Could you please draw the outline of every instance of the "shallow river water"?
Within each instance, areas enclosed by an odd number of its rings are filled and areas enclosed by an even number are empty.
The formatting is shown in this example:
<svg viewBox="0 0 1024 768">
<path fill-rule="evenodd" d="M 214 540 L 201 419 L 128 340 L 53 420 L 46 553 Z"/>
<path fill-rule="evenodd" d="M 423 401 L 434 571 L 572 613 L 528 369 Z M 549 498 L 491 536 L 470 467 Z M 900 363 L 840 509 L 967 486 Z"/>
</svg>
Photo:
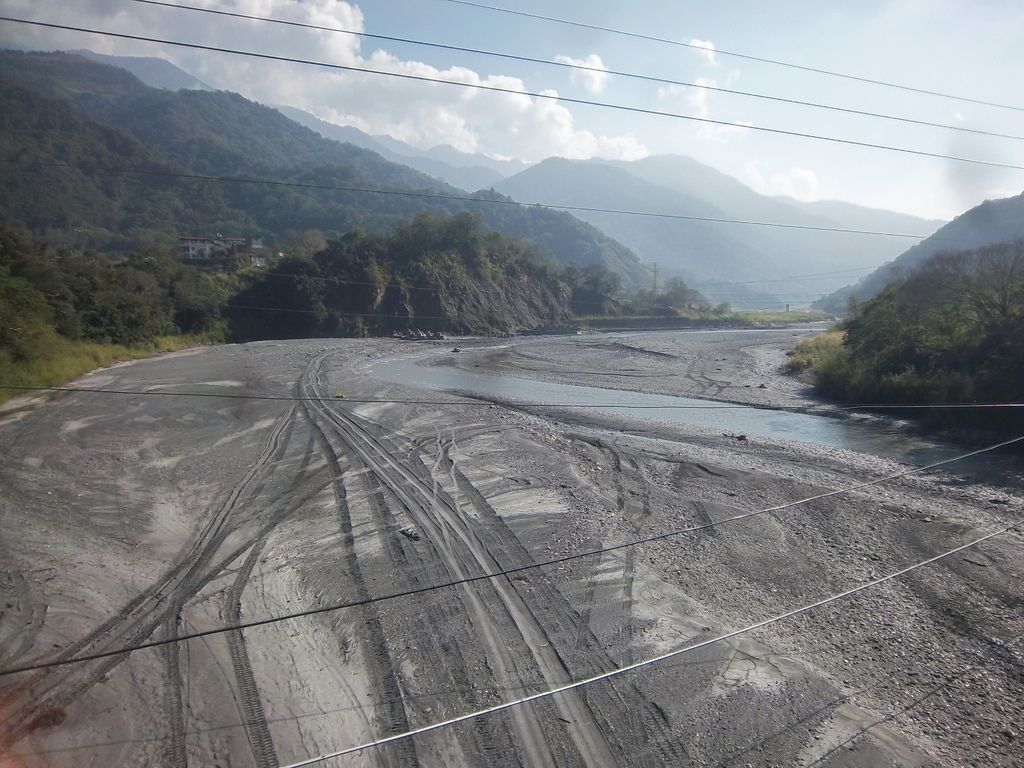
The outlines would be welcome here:
<svg viewBox="0 0 1024 768">
<path fill-rule="evenodd" d="M 758 436 L 844 449 L 893 458 L 920 465 L 939 461 L 966 452 L 966 448 L 923 437 L 906 421 L 871 414 L 819 415 L 689 398 L 547 382 L 502 374 L 472 372 L 446 365 L 429 365 L 430 358 L 438 356 L 438 351 L 373 362 L 364 370 L 377 379 L 421 389 L 465 394 L 515 405 L 532 404 L 547 407 L 593 408 L 606 415 L 702 427 L 728 434 Z M 949 467 L 960 473 L 991 469 L 988 460 L 965 459 Z"/>
</svg>

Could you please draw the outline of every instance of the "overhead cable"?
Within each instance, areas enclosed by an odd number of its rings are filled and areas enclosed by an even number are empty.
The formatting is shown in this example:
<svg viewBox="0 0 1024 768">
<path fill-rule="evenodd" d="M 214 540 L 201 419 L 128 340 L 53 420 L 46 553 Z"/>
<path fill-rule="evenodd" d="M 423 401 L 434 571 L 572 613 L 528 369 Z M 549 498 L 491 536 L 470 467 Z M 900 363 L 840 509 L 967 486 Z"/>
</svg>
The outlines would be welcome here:
<svg viewBox="0 0 1024 768">
<path fill-rule="evenodd" d="M 846 494 L 926 471 L 1024 441 L 1024 435 L 921 467 L 912 467 L 890 475 L 778 505 L 732 516 L 712 522 L 678 529 L 617 544 L 602 547 L 446 582 L 275 616 L 146 642 L 97 653 L 36 662 L 0 670 L 0 677 L 107 658 L 149 648 L 158 647 L 229 632 L 242 630 L 351 608 L 497 578 L 658 541 L 707 530 L 726 524 L 788 509 L 822 499 Z M 948 554 L 959 551 L 999 534 L 994 532 Z M 792 615 L 823 604 L 831 599 L 785 614 Z M 574 687 L 604 678 L 599 677 L 569 686 Z M 745 631 L 762 626 L 770 621 L 757 624 Z M 1000 533 L 1020 524 L 1019 522 L 1003 529 Z M 872 583 L 879 583 L 895 576 L 890 576 Z M 859 590 L 843 592 L 841 596 L 851 594 Z M 499 710 L 516 704 L 500 705 Z M 553 695 L 557 690 L 539 696 Z M 926 564 L 945 556 L 923 562 Z M 635 665 L 618 671 L 631 670 Z M 727 635 L 716 639 L 725 639 L 733 635 Z M 900 572 L 896 575 L 908 572 L 911 568 Z M 484 715 L 490 710 L 472 716 Z M 529 698 L 515 703 L 525 703 Z"/>
<path fill-rule="evenodd" d="M 604 32 L 636 39 L 692 49 L 706 55 L 710 52 L 719 55 L 779 66 L 787 68 L 932 96 L 1014 111 L 1024 111 L 1024 107 L 1006 104 L 887 81 L 783 61 L 700 44 L 634 32 L 603 26 L 484 4 L 467 0 L 441 0 L 454 4 L 581 28 Z"/>
<path fill-rule="evenodd" d="M 322 402 L 332 400 L 328 397 L 306 397 L 302 396 L 213 392 L 106 389 L 60 386 L 36 386 L 2 383 L 0 390 L 8 390 L 133 396 L 219 398 L 245 400 L 299 402 Z M 631 410 L 721 410 L 752 409 L 811 414 L 819 413 L 815 407 L 730 403 L 719 403 L 709 400 L 707 405 L 566 402 L 558 403 L 526 402 L 509 401 L 508 406 L 525 409 L 560 409 L 577 408 Z M 1024 408 L 1023 402 L 978 402 L 972 403 L 870 403 L 817 406 L 824 411 L 947 409 L 1011 409 Z M 447 406 L 478 406 L 489 404 L 489 400 L 422 400 L 344 397 L 345 403 Z M 715 329 L 694 331 L 698 333 L 731 332 L 776 332 L 780 329 Z M 657 394 L 666 397 L 687 397 Z"/>
<path fill-rule="evenodd" d="M 519 206 L 523 208 L 550 209 L 563 211 L 604 213 L 690 221 L 770 227 L 788 229 L 891 237 L 956 243 L 962 245 L 983 245 L 988 243 L 937 237 L 933 235 L 905 233 L 748 220 L 695 216 L 647 211 L 517 201 L 512 199 L 498 199 L 430 192 L 383 189 L 235 177 L 145 169 L 118 168 L 66 162 L 4 159 L 0 163 L 19 166 L 63 168 L 114 175 L 163 177 L 195 181 L 208 181 L 356 193 L 457 201 L 474 204 Z"/>
<path fill-rule="evenodd" d="M 964 157 L 916 149 L 764 126 L 739 124 L 729 121 L 627 105 L 563 96 L 550 92 L 536 92 L 495 85 L 462 81 L 327 62 L 159 38 L 11 17 L 0 17 L 0 21 L 150 43 L 300 65 L 368 74 L 426 83 L 447 85 L 463 88 L 608 109 L 741 129 L 857 147 L 998 168 L 1024 171 L 1024 166 L 996 161 Z"/>
<path fill-rule="evenodd" d="M 1023 518 L 1004 527 L 959 546 L 899 570 L 857 585 L 857 586 L 731 631 L 642 660 L 546 690 L 444 720 L 335 751 L 289 763 L 280 768 L 301 768 L 327 760 L 382 746 L 560 694 L 666 661 L 792 618 L 877 587 L 1011 531 L 1024 524 Z"/>
<path fill-rule="evenodd" d="M 701 82 L 691 82 L 593 66 L 569 61 L 547 59 L 525 55 L 460 46 L 374 33 L 213 8 L 167 2 L 163 0 L 128 0 L 135 3 L 298 28 L 350 35 L 370 39 L 504 59 L 626 78 L 667 85 L 699 89 L 782 103 L 917 125 L 1020 141 L 1024 141 L 1024 136 L 1008 134 L 956 125 L 863 110 L 723 87 Z"/>
</svg>

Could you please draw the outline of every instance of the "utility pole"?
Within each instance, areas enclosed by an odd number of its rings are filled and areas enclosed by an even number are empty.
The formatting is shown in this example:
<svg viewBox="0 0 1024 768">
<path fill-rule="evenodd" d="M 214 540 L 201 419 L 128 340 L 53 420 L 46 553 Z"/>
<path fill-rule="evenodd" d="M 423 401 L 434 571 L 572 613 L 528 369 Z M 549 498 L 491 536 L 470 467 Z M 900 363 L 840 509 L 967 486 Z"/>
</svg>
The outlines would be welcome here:
<svg viewBox="0 0 1024 768">
<path fill-rule="evenodd" d="M 657 294 L 658 269 L 658 265 L 655 261 L 652 266 L 653 268 L 653 277 L 652 294 Z"/>
</svg>

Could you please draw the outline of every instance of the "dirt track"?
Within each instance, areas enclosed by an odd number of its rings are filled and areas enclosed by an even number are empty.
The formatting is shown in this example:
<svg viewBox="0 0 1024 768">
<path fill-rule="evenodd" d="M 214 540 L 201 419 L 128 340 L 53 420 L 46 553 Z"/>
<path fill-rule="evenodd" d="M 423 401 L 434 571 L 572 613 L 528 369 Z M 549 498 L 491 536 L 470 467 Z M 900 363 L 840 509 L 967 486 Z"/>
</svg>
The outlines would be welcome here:
<svg viewBox="0 0 1024 768">
<path fill-rule="evenodd" d="M 376 381 L 364 374 L 366 361 L 408 351 L 411 345 L 387 341 L 268 342 L 203 350 L 111 369 L 83 379 L 79 385 L 152 391 L 300 395 L 301 401 L 86 395 L 63 396 L 0 424 L 5 459 L 0 468 L 0 665 L 100 652 L 143 640 L 458 579 L 782 503 L 896 471 L 890 459 L 767 439 L 739 441 L 714 432 L 634 419 L 526 412 L 485 404 L 455 407 L 352 403 L 353 398 L 457 399 Z M 0 765 L 170 765 L 276 766 L 538 691 L 752 622 L 927 557 L 1024 515 L 1018 492 L 929 474 L 686 536 L 502 578 L 0 680 Z M 1024 570 L 1018 533 L 860 597 L 643 671 L 330 764 L 433 765 L 1015 765 L 1024 753 L 1024 649 L 1012 644 L 1024 628 L 1019 587 Z M 806 390 L 777 371 L 793 332 L 535 339 L 497 351 L 484 341 L 455 356 L 437 345 L 439 361 L 471 369 L 507 371 L 544 380 L 767 404 L 808 404 Z M 1011 478 L 1015 463 L 995 462 Z"/>
</svg>

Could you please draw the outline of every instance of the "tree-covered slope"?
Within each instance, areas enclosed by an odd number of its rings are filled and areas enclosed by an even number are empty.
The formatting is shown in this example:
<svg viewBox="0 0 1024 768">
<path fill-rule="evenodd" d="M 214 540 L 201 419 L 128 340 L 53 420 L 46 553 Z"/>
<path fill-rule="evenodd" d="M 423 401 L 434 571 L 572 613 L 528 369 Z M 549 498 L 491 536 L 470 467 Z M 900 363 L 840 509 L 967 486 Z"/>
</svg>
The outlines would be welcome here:
<svg viewBox="0 0 1024 768">
<path fill-rule="evenodd" d="M 3 135 L 0 139 L 4 160 L 73 163 L 105 168 L 156 171 L 274 180 L 306 187 L 176 179 L 169 175 L 130 176 L 43 167 L 17 169 L 17 193 L 6 194 L 0 214 L 5 222 L 26 227 L 60 242 L 126 251 L 153 243 L 170 246 L 186 232 L 207 231 L 274 237 L 291 230 L 316 229 L 335 237 L 357 226 L 381 232 L 419 213 L 446 214 L 478 209 L 492 226 L 536 242 L 562 263 L 612 265 L 630 283 L 644 270 L 630 250 L 568 214 L 529 208 L 356 191 L 374 189 L 459 196 L 464 193 L 432 177 L 386 159 L 373 151 L 325 138 L 273 110 L 229 92 L 172 91 L 149 88 L 123 70 L 69 54 L 0 52 L 3 77 Z M 350 192 L 313 187 L 350 187 Z M 89 147 L 102 142 L 99 153 Z"/>
<path fill-rule="evenodd" d="M 917 267 L 939 253 L 1011 241 L 1024 237 L 1024 193 L 1015 197 L 986 201 L 957 217 L 926 239 L 904 252 L 892 262 L 876 270 L 856 284 L 839 290 L 818 302 L 818 306 L 828 311 L 843 312 L 851 300 L 862 301 L 876 296 L 892 281 L 908 275 Z"/>
<path fill-rule="evenodd" d="M 841 325 L 844 337 L 834 333 L 813 362 L 816 383 L 822 393 L 847 402 L 911 404 L 932 403 L 1017 402 L 1024 398 L 1024 369 L 1021 365 L 1021 351 L 1024 340 L 1024 241 L 1019 240 L 971 250 L 933 254 L 885 287 L 878 295 L 861 303 Z M 939 409 L 930 414 L 948 422 L 961 415 L 965 424 L 994 426 L 1019 431 L 1023 416 L 1008 410 L 958 412 Z"/>
<path fill-rule="evenodd" d="M 664 155 L 633 161 L 574 161 L 551 159 L 496 184 L 496 189 L 517 198 L 699 217 L 783 224 L 794 228 L 621 216 L 609 213 L 576 213 L 631 248 L 641 259 L 684 274 L 712 296 L 761 307 L 770 293 L 783 303 L 808 301 L 845 283 L 850 270 L 876 266 L 903 251 L 907 239 L 825 231 L 831 228 L 875 229 L 929 233 L 937 224 L 898 214 L 839 203 L 810 205 L 760 194 L 733 178 L 686 156 Z M 757 285 L 746 281 L 767 281 Z"/>
</svg>

